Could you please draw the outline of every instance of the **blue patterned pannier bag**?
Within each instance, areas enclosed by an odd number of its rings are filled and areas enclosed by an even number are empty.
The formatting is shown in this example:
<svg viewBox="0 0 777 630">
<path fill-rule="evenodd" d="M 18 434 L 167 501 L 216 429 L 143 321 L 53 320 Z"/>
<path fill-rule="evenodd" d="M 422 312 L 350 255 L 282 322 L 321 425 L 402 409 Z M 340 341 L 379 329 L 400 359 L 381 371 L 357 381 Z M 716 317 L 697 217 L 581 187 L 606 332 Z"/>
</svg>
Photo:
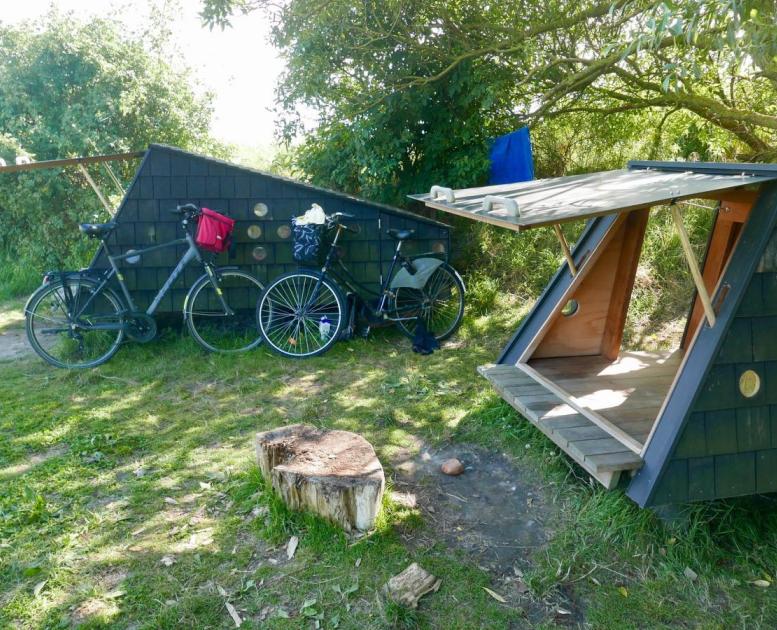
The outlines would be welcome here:
<svg viewBox="0 0 777 630">
<path fill-rule="evenodd" d="M 293 245 L 293 258 L 297 263 L 304 264 L 319 264 L 323 249 L 324 231 L 325 226 L 322 224 L 297 224 L 296 218 L 292 218 Z"/>
</svg>

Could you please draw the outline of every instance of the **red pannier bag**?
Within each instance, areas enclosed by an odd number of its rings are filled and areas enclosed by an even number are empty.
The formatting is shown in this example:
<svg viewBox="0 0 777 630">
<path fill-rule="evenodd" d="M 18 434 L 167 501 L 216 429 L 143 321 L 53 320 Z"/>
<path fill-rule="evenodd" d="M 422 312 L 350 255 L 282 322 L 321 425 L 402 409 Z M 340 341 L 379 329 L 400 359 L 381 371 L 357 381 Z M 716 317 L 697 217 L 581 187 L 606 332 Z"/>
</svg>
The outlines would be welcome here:
<svg viewBox="0 0 777 630">
<path fill-rule="evenodd" d="M 199 219 L 195 239 L 196 244 L 204 250 L 216 253 L 221 253 L 227 250 L 231 243 L 231 236 L 234 229 L 235 220 L 210 209 L 202 207 Z"/>
</svg>

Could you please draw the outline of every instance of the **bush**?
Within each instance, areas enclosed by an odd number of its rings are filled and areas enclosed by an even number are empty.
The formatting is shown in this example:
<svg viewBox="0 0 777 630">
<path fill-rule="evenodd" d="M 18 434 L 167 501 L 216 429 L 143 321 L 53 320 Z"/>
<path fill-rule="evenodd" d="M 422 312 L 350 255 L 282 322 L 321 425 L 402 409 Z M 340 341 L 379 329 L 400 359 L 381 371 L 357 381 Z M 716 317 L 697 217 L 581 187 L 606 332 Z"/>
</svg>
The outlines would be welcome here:
<svg viewBox="0 0 777 630">
<path fill-rule="evenodd" d="M 0 25 L 0 48 L 3 52 L 3 62 L 0 66 L 0 156 L 11 165 L 19 155 L 37 160 L 142 150 L 155 141 L 222 154 L 225 150 L 209 138 L 211 110 L 207 100 L 194 97 L 187 74 L 173 70 L 165 61 L 147 52 L 141 41 L 129 39 L 117 23 L 96 18 L 84 24 L 53 11 L 38 21 L 14 26 Z M 77 268 L 88 263 L 96 245 L 80 236 L 76 224 L 86 221 L 105 220 L 109 218 L 91 189 L 75 169 L 33 171 L 0 175 L 0 275 L 2 295 L 30 291 L 45 268 Z M 103 168 L 92 167 L 91 174 L 105 192 L 116 190 Z M 121 180 L 129 181 L 138 165 L 133 161 L 112 165 Z"/>
</svg>

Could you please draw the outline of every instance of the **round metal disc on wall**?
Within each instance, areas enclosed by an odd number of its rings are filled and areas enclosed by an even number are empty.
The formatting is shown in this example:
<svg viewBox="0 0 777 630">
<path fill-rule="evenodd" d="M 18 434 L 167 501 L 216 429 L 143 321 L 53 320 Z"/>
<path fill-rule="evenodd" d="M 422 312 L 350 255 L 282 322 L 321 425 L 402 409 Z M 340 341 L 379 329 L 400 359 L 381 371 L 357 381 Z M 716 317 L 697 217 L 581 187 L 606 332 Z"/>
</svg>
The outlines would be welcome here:
<svg viewBox="0 0 777 630">
<path fill-rule="evenodd" d="M 759 392 L 761 387 L 761 380 L 758 374 L 753 370 L 748 369 L 744 371 L 740 376 L 738 385 L 740 393 L 747 398 L 751 398 Z"/>
<path fill-rule="evenodd" d="M 266 248 L 261 246 L 258 246 L 252 249 L 252 257 L 257 261 L 264 261 L 267 257 L 268 254 Z"/>
<path fill-rule="evenodd" d="M 254 205 L 253 210 L 253 214 L 258 217 L 262 218 L 267 216 L 269 212 L 268 206 L 264 203 L 259 202 Z"/>
<path fill-rule="evenodd" d="M 569 317 L 577 313 L 579 309 L 579 303 L 574 299 L 570 299 L 564 306 L 561 311 L 561 314 L 566 317 Z"/>
<path fill-rule="evenodd" d="M 261 226 L 255 224 L 251 225 L 247 228 L 247 233 L 248 237 L 255 240 L 262 236 L 262 230 Z"/>
</svg>

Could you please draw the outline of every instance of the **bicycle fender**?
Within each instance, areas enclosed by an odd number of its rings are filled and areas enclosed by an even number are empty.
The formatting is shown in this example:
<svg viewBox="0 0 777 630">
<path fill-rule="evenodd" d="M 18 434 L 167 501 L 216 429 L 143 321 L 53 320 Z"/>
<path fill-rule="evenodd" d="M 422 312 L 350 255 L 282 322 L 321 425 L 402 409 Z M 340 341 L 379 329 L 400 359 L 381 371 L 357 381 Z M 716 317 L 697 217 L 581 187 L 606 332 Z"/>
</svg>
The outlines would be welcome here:
<svg viewBox="0 0 777 630">
<path fill-rule="evenodd" d="M 410 274 L 407 269 L 401 268 L 391 281 L 390 286 L 391 289 L 402 288 L 409 288 L 421 290 L 434 272 L 444 261 L 437 258 L 424 258 L 413 259 L 412 263 L 416 270 L 416 274 Z"/>
</svg>

